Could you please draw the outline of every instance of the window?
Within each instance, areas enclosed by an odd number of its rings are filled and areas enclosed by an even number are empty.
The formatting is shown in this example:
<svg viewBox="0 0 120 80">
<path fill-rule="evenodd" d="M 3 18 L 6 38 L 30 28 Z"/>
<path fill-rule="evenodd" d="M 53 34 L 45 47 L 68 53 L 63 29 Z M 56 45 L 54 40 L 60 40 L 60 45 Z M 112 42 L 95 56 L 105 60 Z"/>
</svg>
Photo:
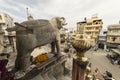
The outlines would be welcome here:
<svg viewBox="0 0 120 80">
<path fill-rule="evenodd" d="M 103 34 L 107 34 L 107 31 L 106 31 L 104 32 L 103 33 Z"/>
<path fill-rule="evenodd" d="M 92 29 L 92 27 L 88 27 L 85 29 L 90 30 Z"/>
<path fill-rule="evenodd" d="M 92 23 L 87 23 L 87 25 L 92 25 Z"/>
<path fill-rule="evenodd" d="M 112 41 L 114 41 L 118 38 L 114 37 L 113 36 Z"/>
<path fill-rule="evenodd" d="M 91 34 L 91 32 L 86 32 L 87 35 Z"/>
<path fill-rule="evenodd" d="M 116 29 L 111 31 L 113 32 L 111 33 L 118 33 L 118 30 Z"/>
<path fill-rule="evenodd" d="M 83 39 L 83 36 L 81 34 L 80 39 Z"/>
<path fill-rule="evenodd" d="M 2 16 L 0 14 L 0 20 L 2 20 Z"/>
<path fill-rule="evenodd" d="M 68 32 L 71 33 L 73 33 L 73 31 Z"/>
<path fill-rule="evenodd" d="M 98 24 L 98 22 L 95 23 Z"/>
<path fill-rule="evenodd" d="M 107 37 L 108 40 L 110 40 L 110 37 Z"/>
<path fill-rule="evenodd" d="M 95 34 L 98 34 L 98 32 L 95 32 Z"/>
<path fill-rule="evenodd" d="M 98 27 L 94 28 L 97 30 L 100 28 Z"/>
</svg>

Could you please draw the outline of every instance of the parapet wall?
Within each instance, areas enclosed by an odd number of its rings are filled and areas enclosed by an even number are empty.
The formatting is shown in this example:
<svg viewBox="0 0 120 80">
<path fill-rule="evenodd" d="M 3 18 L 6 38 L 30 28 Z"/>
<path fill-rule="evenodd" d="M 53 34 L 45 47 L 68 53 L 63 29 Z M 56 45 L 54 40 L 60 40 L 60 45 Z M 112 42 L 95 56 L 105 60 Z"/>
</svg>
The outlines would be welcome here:
<svg viewBox="0 0 120 80">
<path fill-rule="evenodd" d="M 21 78 L 15 80 L 64 80 L 63 76 L 64 78 L 64 71 L 65 67 L 66 57 L 64 56 L 60 56 L 58 57 L 54 57 L 45 62 L 44 62 L 40 65 L 36 67 L 35 66 L 32 70 L 25 74 L 26 75 Z"/>
</svg>

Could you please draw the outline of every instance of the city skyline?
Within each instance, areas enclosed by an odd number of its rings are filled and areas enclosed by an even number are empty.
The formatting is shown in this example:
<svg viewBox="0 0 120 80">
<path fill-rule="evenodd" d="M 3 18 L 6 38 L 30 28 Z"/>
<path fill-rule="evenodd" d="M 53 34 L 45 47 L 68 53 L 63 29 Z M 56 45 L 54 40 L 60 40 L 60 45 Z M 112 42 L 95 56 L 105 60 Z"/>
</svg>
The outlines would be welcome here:
<svg viewBox="0 0 120 80">
<path fill-rule="evenodd" d="M 66 18 L 68 25 L 64 26 L 68 28 L 74 28 L 72 27 L 76 28 L 76 23 L 84 20 L 85 16 L 87 19 L 92 17 L 93 15 L 97 14 L 99 18 L 103 20 L 103 26 L 104 28 L 111 24 L 118 24 L 118 23 L 120 19 L 120 11 L 116 10 L 120 7 L 119 3 L 120 1 L 118 0 L 99 0 L 101 1 L 93 0 L 75 0 L 77 1 L 71 0 L 38 0 L 5 0 L 0 0 L 0 12 L 3 12 L 9 14 L 14 20 L 14 22 L 21 22 L 27 19 L 27 12 L 26 8 L 28 8 L 29 13 L 36 19 L 49 19 L 55 16 L 62 16 Z"/>
</svg>

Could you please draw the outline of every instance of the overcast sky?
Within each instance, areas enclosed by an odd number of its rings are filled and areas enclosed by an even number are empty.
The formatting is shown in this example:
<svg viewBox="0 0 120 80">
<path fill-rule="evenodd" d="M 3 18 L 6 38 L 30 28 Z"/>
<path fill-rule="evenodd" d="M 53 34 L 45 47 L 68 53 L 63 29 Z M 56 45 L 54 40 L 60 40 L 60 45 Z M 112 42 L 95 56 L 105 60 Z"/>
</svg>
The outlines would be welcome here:
<svg viewBox="0 0 120 80">
<path fill-rule="evenodd" d="M 66 18 L 68 25 L 64 26 L 68 28 L 75 27 L 76 27 L 76 23 L 84 20 L 84 17 L 91 18 L 92 15 L 97 14 L 100 19 L 102 19 L 104 24 L 103 27 L 105 27 L 111 24 L 118 24 L 118 23 L 120 19 L 120 0 L 0 0 L 0 12 L 3 12 L 8 14 L 13 18 L 15 22 L 21 22 L 25 20 L 27 15 L 26 8 L 29 8 L 29 13 L 36 19 L 49 19 L 55 16 L 62 16 Z"/>
</svg>

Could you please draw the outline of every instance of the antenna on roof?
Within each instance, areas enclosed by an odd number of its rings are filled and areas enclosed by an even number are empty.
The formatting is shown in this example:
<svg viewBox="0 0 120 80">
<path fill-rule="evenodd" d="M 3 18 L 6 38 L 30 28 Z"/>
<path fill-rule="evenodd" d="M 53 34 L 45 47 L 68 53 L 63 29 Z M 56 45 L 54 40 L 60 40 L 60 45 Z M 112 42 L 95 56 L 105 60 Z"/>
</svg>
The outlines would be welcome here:
<svg viewBox="0 0 120 80">
<path fill-rule="evenodd" d="M 27 18 L 29 15 L 28 8 L 26 8 L 27 12 Z"/>
<path fill-rule="evenodd" d="M 33 16 L 30 14 L 28 8 L 26 8 L 27 12 L 27 20 L 34 20 Z"/>
</svg>

